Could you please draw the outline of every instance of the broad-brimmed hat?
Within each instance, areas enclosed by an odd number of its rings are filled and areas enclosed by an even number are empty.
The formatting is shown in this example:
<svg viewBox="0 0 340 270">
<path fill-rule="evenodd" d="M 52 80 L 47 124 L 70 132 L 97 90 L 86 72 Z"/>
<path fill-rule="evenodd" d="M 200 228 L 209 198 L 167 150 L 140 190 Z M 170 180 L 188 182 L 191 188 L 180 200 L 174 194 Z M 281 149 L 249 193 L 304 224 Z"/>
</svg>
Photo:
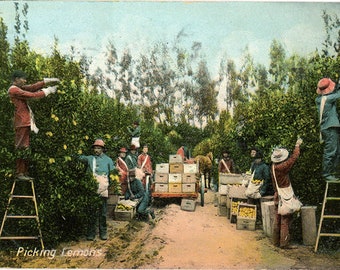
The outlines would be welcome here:
<svg viewBox="0 0 340 270">
<path fill-rule="evenodd" d="M 92 146 L 92 147 L 97 146 L 101 146 L 99 147 L 105 148 L 105 144 L 103 140 L 101 139 L 96 139 Z"/>
<path fill-rule="evenodd" d="M 284 148 L 278 148 L 274 149 L 272 154 L 271 157 L 271 161 L 274 163 L 279 163 L 286 160 L 288 158 L 289 154 L 288 150 Z"/>
<path fill-rule="evenodd" d="M 316 92 L 318 93 L 316 94 L 326 95 L 324 94 L 329 94 L 333 92 L 335 87 L 335 84 L 331 79 L 327 78 L 322 78 L 318 83 Z"/>
<path fill-rule="evenodd" d="M 130 147 L 130 150 L 136 150 L 136 147 L 133 143 Z"/>
<path fill-rule="evenodd" d="M 13 81 L 14 80 L 17 78 L 22 78 L 26 79 L 27 77 L 26 73 L 24 71 L 20 70 L 17 70 L 13 71 L 13 72 L 11 77 Z"/>
<path fill-rule="evenodd" d="M 122 147 L 120 150 L 121 153 L 127 153 L 127 151 L 125 147 Z"/>
</svg>

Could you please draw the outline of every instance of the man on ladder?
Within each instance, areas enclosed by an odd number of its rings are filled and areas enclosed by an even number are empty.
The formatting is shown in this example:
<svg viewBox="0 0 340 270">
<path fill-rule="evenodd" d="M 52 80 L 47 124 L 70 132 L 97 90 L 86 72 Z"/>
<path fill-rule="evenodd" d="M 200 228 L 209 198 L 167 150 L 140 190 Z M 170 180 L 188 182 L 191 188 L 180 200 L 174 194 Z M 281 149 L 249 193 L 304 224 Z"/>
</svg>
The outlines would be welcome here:
<svg viewBox="0 0 340 270">
<path fill-rule="evenodd" d="M 340 233 L 330 232 L 323 232 L 321 231 L 324 219 L 340 219 L 340 214 L 325 214 L 326 203 L 332 201 L 340 201 L 340 197 L 329 196 L 330 186 L 335 188 L 336 184 L 340 184 L 339 180 L 340 180 L 339 176 L 336 174 L 336 170 L 339 164 L 340 151 L 339 134 L 340 123 L 338 118 L 337 107 L 337 101 L 340 97 L 339 85 L 336 86 L 332 80 L 328 78 L 323 78 L 318 83 L 316 93 L 317 91 L 316 104 L 319 115 L 320 131 L 320 142 L 324 144 L 322 176 L 326 180 L 326 184 L 324 197 L 315 247 L 315 252 L 317 251 L 320 237 L 322 236 L 333 237 L 340 237 Z"/>
</svg>

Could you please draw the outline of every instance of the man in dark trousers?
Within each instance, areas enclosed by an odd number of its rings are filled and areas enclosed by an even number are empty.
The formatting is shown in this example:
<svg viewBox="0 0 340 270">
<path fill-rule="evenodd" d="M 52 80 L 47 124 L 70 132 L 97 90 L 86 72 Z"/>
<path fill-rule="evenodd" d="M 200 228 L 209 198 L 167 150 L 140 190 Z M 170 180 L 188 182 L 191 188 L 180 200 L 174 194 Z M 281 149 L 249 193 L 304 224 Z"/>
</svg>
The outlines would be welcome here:
<svg viewBox="0 0 340 270">
<path fill-rule="evenodd" d="M 154 211 L 153 210 L 148 208 L 149 202 L 149 196 L 148 192 L 145 192 L 145 190 L 141 181 L 141 180 L 137 179 L 136 177 L 135 170 L 129 170 L 128 177 L 128 188 L 125 194 L 125 199 L 128 200 L 128 199 L 133 200 L 137 200 L 139 201 L 137 207 L 137 213 L 144 219 L 148 219 L 150 218 L 155 219 Z"/>
<path fill-rule="evenodd" d="M 339 181 L 339 177 L 335 175 L 337 167 L 339 163 L 340 148 L 339 143 L 339 131 L 340 123 L 338 118 L 337 107 L 337 101 L 340 97 L 340 91 L 338 91 L 338 87 L 335 87 L 335 83 L 329 78 L 322 78 L 318 83 L 316 91 L 318 95 L 316 98 L 316 103 L 319 117 L 320 131 L 320 142 L 324 142 L 323 161 L 323 168 L 322 175 L 326 181 L 332 181 L 336 180 Z"/>
<path fill-rule="evenodd" d="M 16 178 L 23 180 L 28 180 L 32 179 L 28 174 L 29 163 L 27 158 L 25 157 L 25 152 L 29 149 L 30 143 L 30 131 L 38 132 L 38 129 L 35 124 L 33 114 L 27 102 L 31 99 L 36 99 L 45 97 L 56 92 L 58 86 L 51 86 L 46 88 L 42 88 L 50 83 L 58 83 L 60 79 L 54 78 L 47 78 L 34 84 L 26 85 L 26 75 L 22 70 L 13 71 L 12 78 L 12 84 L 8 91 L 9 97 L 15 108 L 14 120 L 15 136 L 15 149 L 21 152 L 21 157 L 16 160 Z"/>
</svg>

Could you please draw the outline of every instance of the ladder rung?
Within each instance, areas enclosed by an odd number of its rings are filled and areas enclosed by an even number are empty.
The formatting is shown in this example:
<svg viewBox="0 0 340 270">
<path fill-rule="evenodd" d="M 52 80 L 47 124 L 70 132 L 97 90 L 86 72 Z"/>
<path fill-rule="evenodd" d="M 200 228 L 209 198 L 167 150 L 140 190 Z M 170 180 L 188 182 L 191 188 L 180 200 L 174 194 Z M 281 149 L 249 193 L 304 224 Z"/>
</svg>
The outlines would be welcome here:
<svg viewBox="0 0 340 270">
<path fill-rule="evenodd" d="M 31 216 L 17 215 L 7 215 L 7 218 L 19 219 L 20 218 L 27 219 L 32 218 L 36 219 L 38 217 L 36 216 Z"/>
<path fill-rule="evenodd" d="M 331 218 L 337 219 L 335 218 L 340 218 L 340 215 L 324 215 L 323 218 L 328 218 L 333 219 Z"/>
<path fill-rule="evenodd" d="M 0 237 L 0 240 L 35 240 L 40 238 L 36 236 L 3 236 L 5 237 Z"/>
<path fill-rule="evenodd" d="M 32 199 L 35 197 L 31 195 L 11 195 L 12 198 L 23 198 Z"/>
<path fill-rule="evenodd" d="M 326 197 L 327 200 L 340 200 L 340 197 Z"/>
<path fill-rule="evenodd" d="M 320 236 L 324 236 L 335 237 L 340 237 L 340 233 L 320 233 Z"/>
</svg>

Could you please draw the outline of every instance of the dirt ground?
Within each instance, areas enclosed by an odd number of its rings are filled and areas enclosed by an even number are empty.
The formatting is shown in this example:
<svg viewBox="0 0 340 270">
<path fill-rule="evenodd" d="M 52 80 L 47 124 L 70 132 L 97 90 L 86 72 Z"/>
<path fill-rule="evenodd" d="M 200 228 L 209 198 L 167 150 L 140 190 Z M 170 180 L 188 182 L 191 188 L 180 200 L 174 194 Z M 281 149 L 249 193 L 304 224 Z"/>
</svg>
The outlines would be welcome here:
<svg viewBox="0 0 340 270">
<path fill-rule="evenodd" d="M 269 240 L 261 230 L 252 231 L 236 230 L 236 224 L 232 224 L 225 216 L 219 216 L 213 202 L 214 193 L 209 190 L 205 197 L 205 206 L 201 207 L 197 201 L 195 212 L 184 211 L 180 209 L 180 200 L 170 202 L 166 205 L 159 205 L 156 209 L 156 224 L 151 224 L 135 220 L 128 222 L 109 220 L 109 240 L 103 241 L 98 239 L 92 242 L 82 241 L 70 243 L 64 243 L 55 249 L 42 251 L 16 250 L 9 252 L 2 252 L 0 259 L 0 267 L 13 268 L 82 268 L 147 269 L 340 269 L 340 253 L 334 251 L 313 253 L 313 247 L 300 245 L 295 250 L 283 250 L 273 247 Z"/>
</svg>

